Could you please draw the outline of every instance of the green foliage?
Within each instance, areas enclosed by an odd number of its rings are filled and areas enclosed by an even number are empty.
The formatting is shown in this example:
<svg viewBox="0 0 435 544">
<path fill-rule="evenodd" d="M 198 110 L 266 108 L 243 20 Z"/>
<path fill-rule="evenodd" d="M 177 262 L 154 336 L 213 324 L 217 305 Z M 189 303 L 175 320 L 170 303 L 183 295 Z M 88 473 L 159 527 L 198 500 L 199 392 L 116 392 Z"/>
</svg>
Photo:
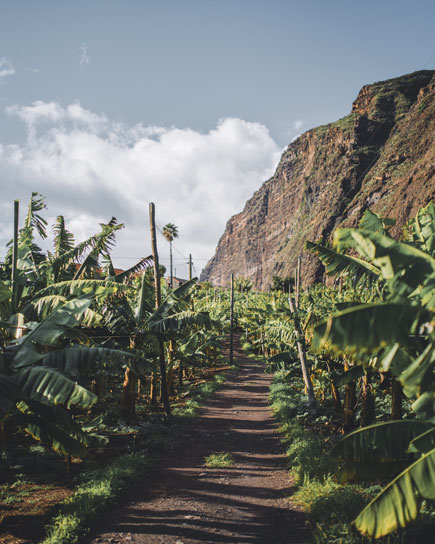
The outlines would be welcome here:
<svg viewBox="0 0 435 544">
<path fill-rule="evenodd" d="M 205 459 L 205 465 L 210 468 L 223 468 L 232 466 L 234 463 L 234 458 L 230 453 L 226 452 L 219 452 L 208 455 Z"/>
<path fill-rule="evenodd" d="M 423 499 L 435 500 L 435 489 L 433 484 L 435 476 L 435 448 L 421 457 L 402 472 L 369 503 L 355 519 L 355 525 L 360 532 L 375 538 L 386 535 L 400 527 L 405 527 L 418 516 Z"/>
<path fill-rule="evenodd" d="M 272 291 L 280 291 L 284 293 L 288 293 L 290 288 L 291 289 L 294 285 L 294 278 L 290 276 L 282 277 L 274 275 L 273 277 L 272 275 L 272 283 L 270 289 Z"/>
<path fill-rule="evenodd" d="M 60 513 L 56 516 L 48 527 L 47 536 L 40 544 L 72 544 L 79 541 L 79 538 L 87 532 L 91 521 L 118 497 L 123 492 L 129 489 L 132 481 L 136 480 L 150 465 L 141 454 L 130 454 L 119 458 L 106 467 L 88 473 L 84 482 L 78 486 L 72 497 L 66 500 L 61 506 Z"/>
<path fill-rule="evenodd" d="M 355 521 L 356 527 L 363 533 L 376 538 L 388 534 L 399 527 L 403 527 L 417 517 L 423 499 L 435 498 L 435 470 L 433 449 L 427 452 L 412 446 L 412 440 L 432 428 L 435 421 L 435 337 L 432 330 L 435 306 L 435 260 L 433 256 L 435 244 L 435 209 L 432 203 L 418 212 L 417 217 L 407 225 L 408 242 L 399 242 L 387 235 L 389 224 L 373 214 L 364 216 L 359 229 L 340 229 L 335 232 L 334 243 L 339 251 L 356 250 L 365 261 L 379 269 L 379 276 L 385 286 L 384 296 L 386 300 L 348 308 L 332 315 L 325 321 L 315 326 L 313 344 L 318 350 L 331 346 L 342 352 L 351 353 L 384 371 L 390 369 L 399 379 L 407 396 L 414 400 L 413 407 L 416 414 L 427 421 L 392 422 L 371 426 L 351 434 L 336 447 L 336 452 L 348 461 L 342 469 L 342 477 L 359 475 L 366 478 L 370 473 L 368 463 L 407 460 L 409 465 L 364 509 Z M 430 447 L 430 441 L 421 439 L 420 446 Z M 374 469 L 371 477 L 377 477 Z"/>
<path fill-rule="evenodd" d="M 351 275 L 355 284 L 373 282 L 377 280 L 380 273 L 378 268 L 363 260 L 355 257 L 342 254 L 322 245 L 307 241 L 305 245 L 306 249 L 317 255 L 324 265 L 328 275 L 334 276 L 338 274 Z"/>
<path fill-rule="evenodd" d="M 424 432 L 434 427 L 432 423 L 423 421 L 413 420 L 399 420 L 377 423 L 357 430 L 345 436 L 333 449 L 333 453 L 337 458 L 364 462 L 368 461 L 377 462 L 379 459 L 388 460 L 408 459 L 409 455 L 408 451 L 411 440 L 420 435 Z"/>
</svg>

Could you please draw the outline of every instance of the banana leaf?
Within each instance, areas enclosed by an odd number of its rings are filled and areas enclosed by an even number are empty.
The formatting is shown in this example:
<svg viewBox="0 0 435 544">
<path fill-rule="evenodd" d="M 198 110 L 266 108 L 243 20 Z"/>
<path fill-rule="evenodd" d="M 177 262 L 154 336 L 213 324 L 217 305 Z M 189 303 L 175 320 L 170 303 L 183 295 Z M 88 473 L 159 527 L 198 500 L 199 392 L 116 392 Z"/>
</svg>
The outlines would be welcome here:
<svg viewBox="0 0 435 544">
<path fill-rule="evenodd" d="M 52 368 L 71 377 L 90 376 L 98 370 L 97 364 L 102 361 L 117 361 L 127 363 L 137 355 L 133 353 L 115 349 L 92 346 L 73 345 L 66 348 L 49 352 L 40 359 L 39 364 L 43 366 Z"/>
<path fill-rule="evenodd" d="M 418 516 L 422 500 L 426 499 L 435 500 L 435 449 L 432 449 L 404 470 L 367 505 L 353 522 L 358 530 L 363 534 L 375 538 L 379 538 L 401 527 L 405 527 Z"/>
<path fill-rule="evenodd" d="M 36 344 L 52 346 L 55 345 L 59 339 L 65 332 L 65 327 L 71 328 L 77 326 L 79 322 L 79 317 L 88 309 L 91 302 L 90 298 L 81 298 L 72 300 L 60 306 L 52 313 L 40 323 L 30 332 L 23 337 L 16 347 L 16 350 L 11 363 L 11 368 L 17 370 L 33 363 L 41 358 L 41 354 L 36 349 Z"/>
<path fill-rule="evenodd" d="M 424 251 L 426 251 L 434 257 L 435 249 L 435 207 L 432 201 L 426 207 L 419 210 L 415 218 L 410 223 L 410 229 L 414 239 Z"/>
<path fill-rule="evenodd" d="M 406 304 L 390 303 L 380 303 L 376 304 L 365 304 L 347 309 L 331 316 L 325 321 L 314 327 L 313 348 L 323 348 L 328 343 L 341 349 L 359 353 L 367 353 L 374 352 L 386 346 L 396 342 L 407 346 L 410 342 L 410 332 L 417 318 L 415 307 Z"/>
<path fill-rule="evenodd" d="M 127 285 L 113 281 L 102 279 L 79 279 L 75 280 L 68 280 L 55 283 L 36 292 L 33 298 L 36 302 L 43 297 L 56 295 L 65 297 L 73 295 L 78 296 L 86 295 L 91 296 L 107 296 L 115 293 L 127 291 L 130 287 Z"/>
<path fill-rule="evenodd" d="M 433 427 L 427 430 L 413 439 L 410 443 L 408 452 L 419 453 L 426 453 L 434 448 L 435 448 L 435 424 Z"/>
<path fill-rule="evenodd" d="M 423 393 L 412 405 L 412 410 L 420 417 L 431 421 L 435 424 L 435 391 L 431 390 Z"/>
<path fill-rule="evenodd" d="M 20 371 L 15 374 L 15 380 L 19 389 L 19 397 L 24 400 L 32 401 L 36 401 L 49 406 L 58 405 L 64 405 L 68 407 L 74 404 L 84 408 L 88 408 L 96 402 L 98 397 L 66 376 L 55 370 L 50 368 L 38 366 L 34 366 Z"/>
<path fill-rule="evenodd" d="M 11 410 L 17 401 L 19 389 L 15 380 L 14 377 L 3 374 L 0 374 L 0 419 Z"/>
<path fill-rule="evenodd" d="M 58 408 L 50 411 L 42 410 L 40 414 L 33 410 L 25 403 L 20 403 L 19 409 L 23 412 L 15 417 L 15 422 L 24 427 L 26 431 L 36 439 L 48 444 L 56 451 L 64 454 L 82 458 L 86 456 L 88 452 L 89 437 L 82 430 L 80 426 L 64 411 Z"/>
<path fill-rule="evenodd" d="M 394 219 L 384 218 L 368 209 L 363 213 L 363 214 L 359 223 L 359 228 L 369 230 L 380 233 L 385 235 L 388 234 L 388 227 L 392 226 L 396 223 Z"/>
<path fill-rule="evenodd" d="M 353 482 L 368 482 L 385 481 L 386 478 L 390 479 L 394 477 L 405 468 L 409 465 L 409 462 L 401 460 L 391 460 L 393 461 L 373 462 L 364 462 L 348 461 L 334 474 L 334 478 L 338 483 L 343 484 Z"/>
<path fill-rule="evenodd" d="M 400 281 L 400 284 L 405 285 L 410 292 L 422 284 L 427 276 L 435 272 L 435 259 L 429 254 L 408 243 L 396 241 L 388 236 L 365 229 L 358 229 L 340 228 L 334 233 L 334 244 L 340 252 L 345 249 L 353 249 L 359 252 L 362 257 L 380 269 L 382 276 L 387 280 Z"/>
<path fill-rule="evenodd" d="M 380 273 L 379 269 L 371 264 L 361 259 L 342 254 L 334 250 L 312 242 L 306 241 L 305 248 L 317 255 L 324 265 L 328 275 L 337 275 L 345 272 L 354 277 L 356 283 L 369 279 L 373 281 L 379 277 Z"/>
<path fill-rule="evenodd" d="M 429 421 L 411 420 L 398 420 L 379 423 L 374 424 L 352 432 L 343 438 L 332 450 L 332 454 L 337 458 L 362 462 L 376 462 L 382 460 L 392 460 L 409 459 L 408 448 L 411 440 L 426 430 L 433 428 L 433 424 Z"/>
<path fill-rule="evenodd" d="M 212 325 L 208 312 L 198 312 L 187 310 L 176 313 L 172 313 L 166 316 L 157 311 L 149 318 L 148 324 L 152 330 L 158 333 L 174 332 L 189 325 L 196 325 L 208 328 Z"/>
<path fill-rule="evenodd" d="M 400 374 L 399 379 L 403 386 L 404 392 L 408 397 L 416 396 L 428 391 L 431 392 L 435 392 L 435 378 L 434 374 L 435 360 L 435 350 L 433 344 L 429 344 L 416 360 L 412 362 L 405 371 Z"/>
</svg>

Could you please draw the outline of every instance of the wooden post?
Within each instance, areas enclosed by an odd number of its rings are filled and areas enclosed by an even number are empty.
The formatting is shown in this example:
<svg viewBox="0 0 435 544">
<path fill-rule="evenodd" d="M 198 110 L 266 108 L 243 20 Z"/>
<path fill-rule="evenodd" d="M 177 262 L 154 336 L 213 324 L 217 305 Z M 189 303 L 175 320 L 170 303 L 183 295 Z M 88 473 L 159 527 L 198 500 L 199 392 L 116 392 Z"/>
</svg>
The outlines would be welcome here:
<svg viewBox="0 0 435 544">
<path fill-rule="evenodd" d="M 190 253 L 189 255 L 189 280 L 193 279 L 192 278 L 192 257 Z"/>
<path fill-rule="evenodd" d="M 155 301 L 156 310 L 161 305 L 161 294 L 160 275 L 157 245 L 155 221 L 155 208 L 154 203 L 149 203 L 149 212 L 151 236 L 152 251 L 154 262 Z M 171 412 L 168 394 L 166 376 L 166 367 L 163 336 L 158 333 L 159 351 L 159 361 L 161 377 L 161 394 L 164 406 L 165 412 L 169 419 L 171 416 Z"/>
<path fill-rule="evenodd" d="M 234 348 L 233 344 L 234 322 L 234 275 L 235 274 L 231 273 L 231 287 L 230 310 L 230 365 L 233 365 L 233 354 Z"/>
<path fill-rule="evenodd" d="M 15 199 L 14 204 L 14 220 L 13 243 L 12 266 L 12 274 L 11 278 L 12 288 L 12 313 L 15 313 L 16 309 L 17 300 L 17 270 L 18 248 L 18 237 L 19 215 L 19 201 Z"/>
<path fill-rule="evenodd" d="M 173 263 L 172 246 L 172 241 L 170 241 L 170 287 L 173 288 Z"/>
<path fill-rule="evenodd" d="M 298 318 L 293 300 L 291 296 L 291 288 L 289 285 L 289 293 L 288 297 L 290 309 L 291 312 L 294 316 L 294 320 L 296 331 L 298 336 L 297 345 L 298 353 L 300 361 L 302 371 L 303 379 L 307 393 L 308 401 L 310 408 L 316 408 L 316 403 L 314 391 L 311 379 L 308 365 L 305 352 L 304 345 L 304 337 L 302 329 Z"/>
</svg>

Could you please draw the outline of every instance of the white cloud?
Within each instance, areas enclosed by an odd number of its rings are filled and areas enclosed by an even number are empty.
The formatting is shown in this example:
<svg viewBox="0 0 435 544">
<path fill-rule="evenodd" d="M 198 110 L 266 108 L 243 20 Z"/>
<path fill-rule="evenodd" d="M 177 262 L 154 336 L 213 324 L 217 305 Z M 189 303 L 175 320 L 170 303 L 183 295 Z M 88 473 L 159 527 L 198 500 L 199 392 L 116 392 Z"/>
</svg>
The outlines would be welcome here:
<svg viewBox="0 0 435 544">
<path fill-rule="evenodd" d="M 301 137 L 301 133 L 300 131 L 303 126 L 305 122 L 301 119 L 299 119 L 292 122 L 291 128 L 286 131 L 286 135 L 290 137 L 291 138 L 290 143 L 297 139 L 300 135 Z"/>
<path fill-rule="evenodd" d="M 300 119 L 293 122 L 293 128 L 295 131 L 299 131 L 302 127 L 304 123 L 304 121 Z"/>
<path fill-rule="evenodd" d="M 5 111 L 9 115 L 16 115 L 28 125 L 33 125 L 39 121 L 59 122 L 64 115 L 64 111 L 58 103 L 52 102 L 34 101 L 31 106 L 27 106 L 21 107 L 16 105 L 7 107 Z"/>
<path fill-rule="evenodd" d="M 0 61 L 0 78 L 16 74 L 15 73 L 15 68 L 11 62 L 6 58 L 1 56 Z"/>
<path fill-rule="evenodd" d="M 89 64 L 91 59 L 88 53 L 86 43 L 82 43 L 80 47 L 81 56 L 80 59 L 80 64 L 81 66 Z"/>
<path fill-rule="evenodd" d="M 229 216 L 241 210 L 247 198 L 273 173 L 281 152 L 264 125 L 235 118 L 221 119 L 213 129 L 205 133 L 186 128 L 145 126 L 141 124 L 130 126 L 111 122 L 105 115 L 95 114 L 75 103 L 63 108 L 58 103 L 37 101 L 30 106 L 16 106 L 8 108 L 9 115 L 15 115 L 27 124 L 29 136 L 25 145 L 0 145 L 0 177 L 3 181 L 0 227 L 1 235 L 10 224 L 13 198 L 20 197 L 25 203 L 33 190 L 46 195 L 50 214 L 65 214 L 68 226 L 80 239 L 98 230 L 98 222 L 107 222 L 113 214 L 127 226 L 119 236 L 115 255 L 132 258 L 149 254 L 148 203 L 152 200 L 156 205 L 156 221 L 161 226 L 170 221 L 179 227 L 180 236 L 175 245 L 185 255 L 192 253 L 194 258 L 210 259 Z M 159 243 L 164 265 L 168 250 L 167 243 L 162 239 Z M 177 274 L 182 275 L 181 263 L 185 261 L 176 253 L 178 259 Z M 118 265 L 125 267 L 134 262 L 129 260 L 119 260 Z M 206 261 L 196 261 L 197 270 Z"/>
</svg>

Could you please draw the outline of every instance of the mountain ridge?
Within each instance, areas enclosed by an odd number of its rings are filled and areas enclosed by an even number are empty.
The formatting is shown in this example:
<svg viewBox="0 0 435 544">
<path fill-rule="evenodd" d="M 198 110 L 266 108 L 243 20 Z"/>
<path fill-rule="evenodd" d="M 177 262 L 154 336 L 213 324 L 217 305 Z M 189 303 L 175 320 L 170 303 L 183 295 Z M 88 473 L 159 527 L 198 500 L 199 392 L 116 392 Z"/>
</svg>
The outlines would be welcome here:
<svg viewBox="0 0 435 544">
<path fill-rule="evenodd" d="M 228 285 L 231 272 L 251 279 L 257 289 L 269 288 L 274 275 L 284 277 L 293 273 L 298 255 L 302 255 L 303 285 L 322 279 L 323 267 L 316 257 L 303 249 L 306 240 L 327 242 L 337 226 L 355 226 L 366 208 L 397 220 L 394 232 L 398 233 L 407 220 L 435 197 L 435 71 L 423 70 L 388 80 L 363 86 L 354 102 L 350 113 L 338 121 L 308 130 L 287 146 L 282 155 L 274 175 L 261 186 L 246 203 L 243 210 L 229 219 L 214 255 L 201 273 L 201 280 L 222 286 Z"/>
</svg>

